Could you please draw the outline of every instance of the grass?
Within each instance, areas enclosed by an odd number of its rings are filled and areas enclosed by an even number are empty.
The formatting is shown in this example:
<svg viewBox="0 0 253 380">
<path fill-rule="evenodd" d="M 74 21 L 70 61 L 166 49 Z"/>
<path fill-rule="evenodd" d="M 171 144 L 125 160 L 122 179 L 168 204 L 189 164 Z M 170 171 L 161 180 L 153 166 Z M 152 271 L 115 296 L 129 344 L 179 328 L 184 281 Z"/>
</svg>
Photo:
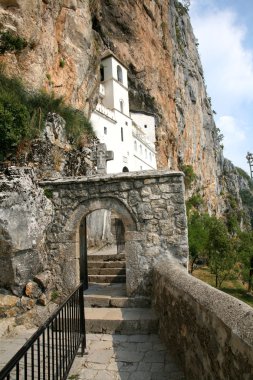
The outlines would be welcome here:
<svg viewBox="0 0 253 380">
<path fill-rule="evenodd" d="M 246 303 L 252 307 L 253 307 L 253 295 L 249 295 L 245 287 L 241 281 L 237 279 L 230 279 L 224 281 L 220 289 L 222 291 Z M 214 275 L 210 273 L 210 271 L 208 267 L 200 267 L 202 268 L 198 268 L 193 271 L 193 276 L 205 282 L 214 287 L 215 287 L 215 277 Z"/>
</svg>

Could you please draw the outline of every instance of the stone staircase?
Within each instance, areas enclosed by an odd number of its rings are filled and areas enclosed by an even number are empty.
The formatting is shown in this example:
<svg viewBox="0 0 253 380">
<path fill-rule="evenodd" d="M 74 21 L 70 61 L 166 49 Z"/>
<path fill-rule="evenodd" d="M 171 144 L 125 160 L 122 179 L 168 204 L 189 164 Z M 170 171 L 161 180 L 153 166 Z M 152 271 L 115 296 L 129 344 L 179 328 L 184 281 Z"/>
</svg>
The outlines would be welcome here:
<svg viewBox="0 0 253 380">
<path fill-rule="evenodd" d="M 109 254 L 96 254 L 88 255 L 88 269 L 89 287 L 84 293 L 86 328 L 86 333 L 101 333 L 110 334 L 114 333 L 125 334 L 142 334 L 157 333 L 158 325 L 158 319 L 154 312 L 150 307 L 150 299 L 146 297 L 128 297 L 126 293 L 126 268 L 125 253 L 115 255 Z"/>
<path fill-rule="evenodd" d="M 109 254 L 96 254 L 88 255 L 88 275 L 89 283 L 126 283 L 126 265 L 125 254 L 121 253 L 116 255 Z"/>
</svg>

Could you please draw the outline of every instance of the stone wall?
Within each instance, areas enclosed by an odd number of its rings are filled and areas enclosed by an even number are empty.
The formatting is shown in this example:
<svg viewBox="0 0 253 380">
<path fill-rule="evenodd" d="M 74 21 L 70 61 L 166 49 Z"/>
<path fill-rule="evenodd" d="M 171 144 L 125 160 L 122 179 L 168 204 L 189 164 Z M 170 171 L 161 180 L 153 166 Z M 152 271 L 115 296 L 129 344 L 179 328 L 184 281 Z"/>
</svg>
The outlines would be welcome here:
<svg viewBox="0 0 253 380">
<path fill-rule="evenodd" d="M 165 171 L 147 171 L 135 173 L 125 173 L 95 177 L 68 179 L 61 179 L 41 182 L 42 186 L 46 188 L 48 193 L 52 193 L 52 202 L 55 214 L 47 235 L 47 245 L 49 249 L 49 268 L 54 268 L 56 280 L 66 289 L 71 288 L 79 281 L 79 261 L 80 257 L 79 238 L 79 227 L 81 222 L 87 215 L 96 210 L 105 209 L 115 212 L 123 222 L 125 230 L 126 271 L 127 291 L 129 295 L 139 294 L 150 295 L 152 284 L 152 271 L 153 265 L 163 258 L 175 257 L 180 263 L 186 263 L 188 253 L 187 228 L 184 199 L 184 184 L 182 173 Z"/>
<path fill-rule="evenodd" d="M 153 288 L 154 304 L 159 313 L 160 325 L 160 334 L 167 345 L 174 349 L 177 356 L 185 364 L 185 371 L 189 380 L 215 380 L 220 379 L 239 380 L 249 380 L 253 378 L 253 309 L 245 303 L 218 290 L 189 275 L 184 269 L 172 261 L 159 263 L 154 269 Z"/>
</svg>

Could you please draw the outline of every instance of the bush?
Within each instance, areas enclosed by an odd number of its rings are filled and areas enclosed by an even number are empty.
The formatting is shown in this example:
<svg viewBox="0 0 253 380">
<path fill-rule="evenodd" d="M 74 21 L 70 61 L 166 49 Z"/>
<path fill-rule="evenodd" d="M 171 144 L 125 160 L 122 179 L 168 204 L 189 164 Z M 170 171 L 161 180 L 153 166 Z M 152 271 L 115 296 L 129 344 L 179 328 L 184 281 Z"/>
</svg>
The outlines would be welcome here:
<svg viewBox="0 0 253 380">
<path fill-rule="evenodd" d="M 187 189 L 191 187 L 192 183 L 194 182 L 197 177 L 195 173 L 194 172 L 192 165 L 183 165 L 179 168 L 184 172 L 185 176 L 184 180 L 185 184 L 185 185 Z"/>
<path fill-rule="evenodd" d="M 192 209 L 193 208 L 197 210 L 198 208 L 204 204 L 204 201 L 201 195 L 199 194 L 195 194 L 190 198 L 186 201 L 187 216 Z"/>
<path fill-rule="evenodd" d="M 25 140 L 29 140 L 35 137 L 38 137 L 49 112 L 54 112 L 62 116 L 66 123 L 65 127 L 67 136 L 70 141 L 78 145 L 83 135 L 93 135 L 92 125 L 86 118 L 82 112 L 66 105 L 61 97 L 56 97 L 53 93 L 49 94 L 42 91 L 29 93 L 19 79 L 15 78 L 8 78 L 0 69 L 0 86 L 1 90 L 0 99 L 0 132 L 1 146 L 0 159 L 2 159 L 18 145 Z"/>
<path fill-rule="evenodd" d="M 238 167 L 236 167 L 237 173 L 242 177 L 247 180 L 248 184 L 250 189 L 253 190 L 253 181 L 247 173 L 242 169 Z"/>
<path fill-rule="evenodd" d="M 240 193 L 241 198 L 244 205 L 248 207 L 253 209 L 253 195 L 249 190 L 245 189 L 243 190 L 241 190 Z"/>
<path fill-rule="evenodd" d="M 4 32 L 1 32 L 0 35 L 0 54 L 3 54 L 8 51 L 11 52 L 19 52 L 25 48 L 28 44 L 26 40 L 23 38 L 15 35 L 15 34 L 8 31 Z"/>
</svg>

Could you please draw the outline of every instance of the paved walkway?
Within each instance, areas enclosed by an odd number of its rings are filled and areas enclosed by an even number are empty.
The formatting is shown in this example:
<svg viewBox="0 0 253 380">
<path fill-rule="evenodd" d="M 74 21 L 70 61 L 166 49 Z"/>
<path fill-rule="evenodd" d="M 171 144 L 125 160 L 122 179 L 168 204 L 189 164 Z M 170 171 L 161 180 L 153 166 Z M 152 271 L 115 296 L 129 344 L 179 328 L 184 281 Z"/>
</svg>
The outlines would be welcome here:
<svg viewBox="0 0 253 380">
<path fill-rule="evenodd" d="M 71 380 L 185 380 L 184 375 L 172 356 L 167 351 L 157 335 L 125 335 L 93 334 L 87 334 L 87 348 L 88 354 L 82 357 L 77 356 L 72 366 L 68 379 Z"/>
<path fill-rule="evenodd" d="M 2 369 L 7 363 L 15 354 L 27 341 L 33 334 L 37 329 L 35 328 L 31 329 L 27 329 L 23 326 L 20 326 L 14 330 L 12 334 L 11 332 L 8 336 L 0 337 L 0 369 Z"/>
</svg>

